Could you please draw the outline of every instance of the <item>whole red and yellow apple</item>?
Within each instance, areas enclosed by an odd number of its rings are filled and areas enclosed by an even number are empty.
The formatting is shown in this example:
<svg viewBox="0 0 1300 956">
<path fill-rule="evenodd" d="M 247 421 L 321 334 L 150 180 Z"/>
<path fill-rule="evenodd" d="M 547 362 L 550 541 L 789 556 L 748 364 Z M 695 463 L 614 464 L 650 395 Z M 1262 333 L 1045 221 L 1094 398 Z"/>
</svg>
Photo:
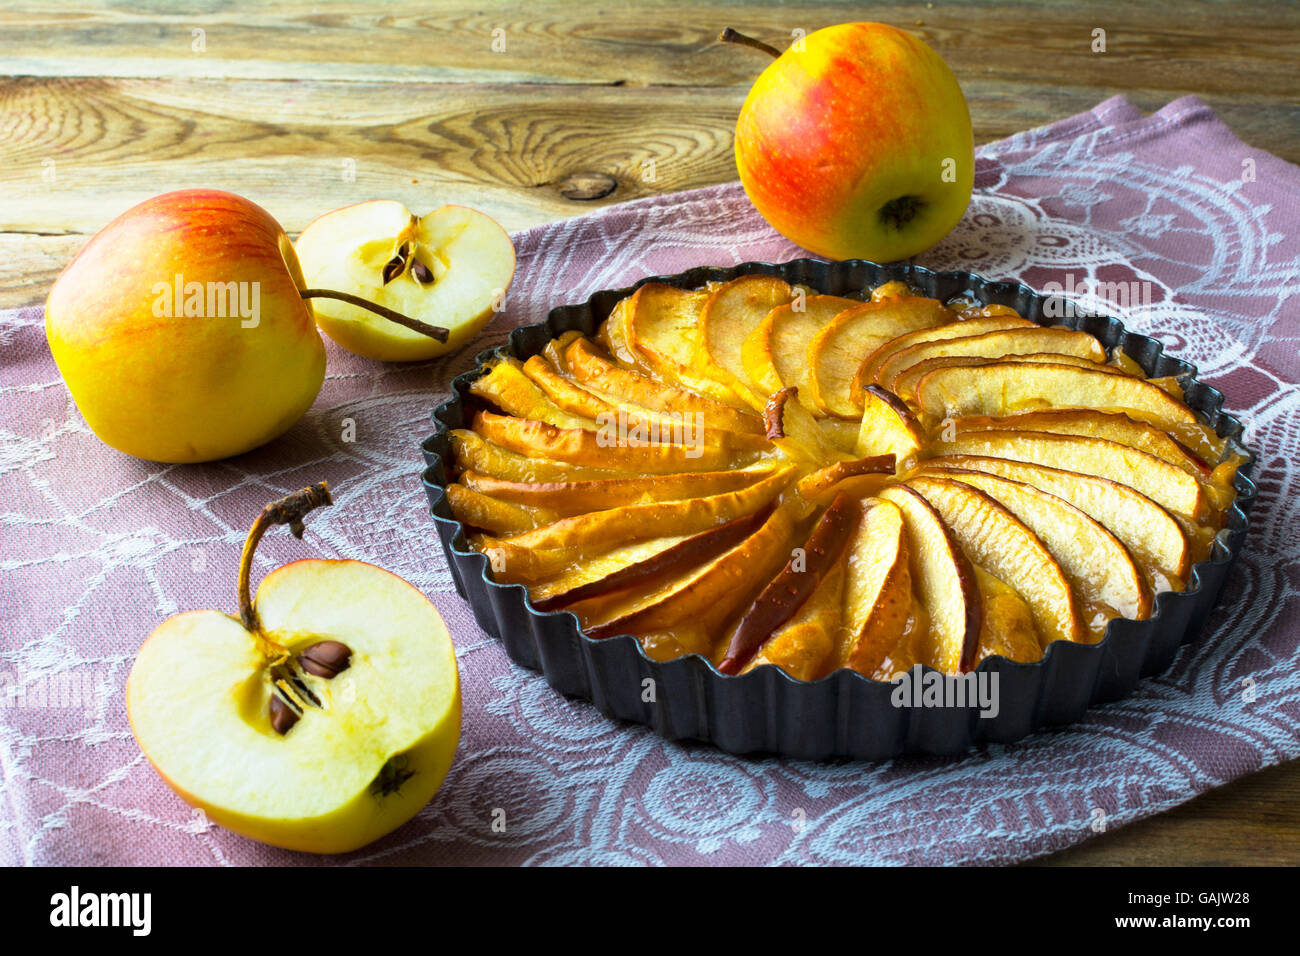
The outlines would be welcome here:
<svg viewBox="0 0 1300 956">
<path fill-rule="evenodd" d="M 957 224 L 970 201 L 974 171 L 973 140 L 968 105 L 954 75 L 941 57 L 921 40 L 892 26 L 876 23 L 850 23 L 814 31 L 780 55 L 759 76 L 742 106 L 736 129 L 735 154 L 741 180 L 754 206 L 778 232 L 814 253 L 835 259 L 860 258 L 884 262 L 907 258 L 935 244 Z"/>
<path fill-rule="evenodd" d="M 91 429 L 109 445 L 140 458 L 168 462 L 198 462 L 242 454 L 278 436 L 298 420 L 315 399 L 324 378 L 325 350 L 309 304 L 300 295 L 304 280 L 292 244 L 276 219 L 255 203 L 224 191 L 193 189 L 156 196 L 128 210 L 94 236 L 57 279 L 46 304 L 46 330 L 51 352 L 71 393 Z"/>
</svg>

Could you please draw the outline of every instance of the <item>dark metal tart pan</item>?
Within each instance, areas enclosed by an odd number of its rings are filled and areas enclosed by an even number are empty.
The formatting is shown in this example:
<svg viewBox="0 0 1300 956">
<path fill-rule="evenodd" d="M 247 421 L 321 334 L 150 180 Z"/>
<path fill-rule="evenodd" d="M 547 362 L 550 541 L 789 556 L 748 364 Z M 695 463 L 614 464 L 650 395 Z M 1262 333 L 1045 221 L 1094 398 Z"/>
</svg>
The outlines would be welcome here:
<svg viewBox="0 0 1300 956">
<path fill-rule="evenodd" d="M 453 380 L 453 397 L 433 411 L 434 433 L 422 446 L 427 467 L 422 476 L 437 530 L 459 593 L 469 602 L 481 628 L 501 641 L 513 661 L 541 672 L 556 691 L 590 700 L 606 715 L 646 724 L 666 738 L 706 740 L 732 753 L 766 752 L 806 759 L 849 758 L 882 759 L 906 753 L 954 754 L 984 742 L 1013 742 L 1043 727 L 1077 721 L 1090 706 L 1128 696 L 1140 678 L 1166 670 L 1181 644 L 1199 635 L 1244 540 L 1257 489 L 1250 476 L 1256 456 L 1240 443 L 1241 423 L 1222 410 L 1223 394 L 1196 379 L 1194 366 L 1165 354 L 1159 341 L 1127 331 L 1115 318 L 1081 315 L 1057 320 L 1048 316 L 1070 313 L 1060 297 L 1043 297 L 1022 284 L 990 281 L 967 272 L 936 272 L 914 265 L 801 259 L 779 264 L 750 262 L 729 268 L 696 268 L 677 275 L 648 277 L 629 288 L 597 292 L 584 303 L 553 308 L 545 322 L 512 330 L 507 345 L 480 353 L 473 368 Z M 549 340 L 573 328 L 592 336 L 616 302 L 647 281 L 689 288 L 761 272 L 829 294 L 850 296 L 897 279 L 943 302 L 962 295 L 982 303 L 1000 303 L 1043 325 L 1063 325 L 1091 333 L 1110 349 L 1120 346 L 1152 376 L 1176 376 L 1185 389 L 1185 401 L 1246 461 L 1235 478 L 1236 495 L 1207 560 L 1193 566 L 1184 592 L 1160 592 L 1148 620 L 1114 619 L 1097 645 L 1053 641 L 1039 662 L 1024 665 L 998 657 L 986 659 L 974 673 L 998 674 L 997 716 L 981 717 L 977 707 L 896 707 L 890 700 L 896 687 L 844 669 L 812 682 L 801 681 L 770 665 L 740 676 L 724 676 L 704 657 L 692 655 L 665 662 L 650 659 L 630 634 L 597 640 L 585 635 L 574 613 L 536 611 L 524 586 L 495 583 L 486 556 L 468 548 L 463 527 L 452 515 L 444 493 L 450 429 L 464 427 L 467 389 L 485 361 L 500 352 L 524 359 L 540 351 Z M 654 695 L 643 694 L 646 679 L 653 680 Z"/>
</svg>

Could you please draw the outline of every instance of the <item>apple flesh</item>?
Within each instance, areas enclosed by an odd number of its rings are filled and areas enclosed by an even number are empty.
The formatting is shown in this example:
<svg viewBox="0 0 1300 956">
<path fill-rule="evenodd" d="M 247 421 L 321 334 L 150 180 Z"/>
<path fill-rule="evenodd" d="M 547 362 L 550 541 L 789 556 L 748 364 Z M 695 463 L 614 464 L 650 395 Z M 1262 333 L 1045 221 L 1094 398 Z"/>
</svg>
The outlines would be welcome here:
<svg viewBox="0 0 1300 956">
<path fill-rule="evenodd" d="M 883 262 L 907 258 L 935 244 L 953 228 L 964 213 L 972 193 L 974 165 L 972 128 L 967 103 L 951 70 L 927 44 L 905 32 L 880 23 L 850 23 L 817 30 L 769 64 L 750 91 L 740 111 L 735 138 L 735 156 L 742 184 L 755 207 L 778 232 L 814 253 L 836 259 L 863 258 Z"/>
<path fill-rule="evenodd" d="M 46 332 L 51 352 L 77 405 L 93 432 L 109 445 L 142 459 L 182 464 L 239 455 L 276 438 L 296 422 L 313 402 L 323 382 L 326 354 L 310 308 L 301 298 L 302 274 L 291 242 L 275 219 L 261 207 L 237 195 L 211 190 L 184 190 L 151 198 L 127 211 L 94 236 L 57 279 L 46 302 Z"/>
<path fill-rule="evenodd" d="M 500 308 L 515 269 L 515 254 L 510 238 L 496 222 L 484 214 L 462 206 L 445 205 L 417 219 L 400 201 L 377 200 L 344 207 L 315 220 L 299 237 L 295 247 L 308 284 L 344 291 L 451 332 L 445 342 L 397 325 L 356 306 L 332 300 L 316 301 L 316 323 L 329 337 L 353 353 L 384 361 L 411 361 L 428 359 L 454 350 L 476 335 Z"/>
<path fill-rule="evenodd" d="M 454 646 L 438 611 L 415 587 L 385 570 L 359 561 L 303 560 L 280 567 L 263 579 L 250 606 L 255 624 L 251 631 L 243 619 L 212 610 L 184 612 L 163 622 L 141 647 L 126 686 L 127 711 L 138 744 L 166 783 L 187 802 L 227 829 L 278 847 L 320 853 L 339 853 L 362 847 L 405 823 L 429 801 L 446 776 L 459 739 L 461 702 Z M 347 655 L 312 661 L 323 641 L 343 645 Z M 275 714 L 285 714 L 283 683 L 296 703 L 288 720 L 276 720 Z"/>
</svg>

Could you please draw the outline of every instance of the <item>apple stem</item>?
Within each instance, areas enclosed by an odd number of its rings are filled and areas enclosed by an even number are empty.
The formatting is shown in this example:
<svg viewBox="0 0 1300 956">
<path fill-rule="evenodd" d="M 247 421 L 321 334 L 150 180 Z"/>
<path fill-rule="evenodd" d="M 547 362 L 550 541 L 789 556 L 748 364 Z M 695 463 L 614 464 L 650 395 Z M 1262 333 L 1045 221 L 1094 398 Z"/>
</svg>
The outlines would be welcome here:
<svg viewBox="0 0 1300 956">
<path fill-rule="evenodd" d="M 274 525 L 287 524 L 291 533 L 300 540 L 304 530 L 303 520 L 306 514 L 317 507 L 333 504 L 326 482 L 323 481 L 272 502 L 265 507 L 254 522 L 246 539 L 241 556 L 237 587 L 241 621 L 245 629 L 257 637 L 268 657 L 275 658 L 283 656 L 285 649 L 264 637 L 250 593 L 250 577 L 253 556 L 259 542 L 267 530 Z"/>
<path fill-rule="evenodd" d="M 448 329 L 428 324 L 350 293 L 324 289 L 307 289 L 299 291 L 302 299 L 319 298 L 331 298 L 366 309 L 391 321 L 441 342 L 447 342 L 450 333 Z"/>
<path fill-rule="evenodd" d="M 722 42 L 727 42 L 750 47 L 765 52 L 775 58 L 782 55 L 780 50 L 768 44 L 739 32 L 730 27 L 726 27 L 717 38 Z"/>
</svg>

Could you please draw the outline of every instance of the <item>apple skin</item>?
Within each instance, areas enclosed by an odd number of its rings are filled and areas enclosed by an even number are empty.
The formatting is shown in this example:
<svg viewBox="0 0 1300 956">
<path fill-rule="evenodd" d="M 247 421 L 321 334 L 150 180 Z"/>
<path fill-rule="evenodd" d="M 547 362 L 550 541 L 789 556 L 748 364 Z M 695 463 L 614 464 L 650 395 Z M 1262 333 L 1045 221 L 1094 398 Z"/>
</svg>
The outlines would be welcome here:
<svg viewBox="0 0 1300 956">
<path fill-rule="evenodd" d="M 303 278 L 292 244 L 277 221 L 259 206 L 237 195 L 213 190 L 184 190 L 154 197 L 128 210 L 93 237 L 57 279 L 46 304 L 46 330 L 51 352 L 80 411 L 95 434 L 111 446 L 142 459 L 174 463 L 202 462 L 241 454 L 274 439 L 294 424 L 314 401 L 324 378 L 325 352 L 310 305 L 299 296 Z M 159 317 L 154 314 L 157 283 L 173 284 L 178 273 L 186 282 L 259 282 L 258 325 L 246 328 L 237 309 L 227 309 L 228 318 Z"/>
<path fill-rule="evenodd" d="M 834 259 L 863 258 L 884 262 L 907 258 L 937 243 L 959 222 L 971 198 L 974 168 L 972 128 L 967 103 L 950 68 L 929 46 L 906 32 L 879 23 L 854 23 L 824 28 L 805 37 L 803 51 L 788 50 L 770 64 L 754 83 L 740 111 L 735 138 L 735 156 L 741 180 L 754 206 L 779 233 L 816 254 Z M 885 204 L 904 196 L 917 197 L 923 206 L 902 229 L 880 214 Z M 944 182 L 944 162 L 954 160 L 952 182 Z"/>
</svg>

